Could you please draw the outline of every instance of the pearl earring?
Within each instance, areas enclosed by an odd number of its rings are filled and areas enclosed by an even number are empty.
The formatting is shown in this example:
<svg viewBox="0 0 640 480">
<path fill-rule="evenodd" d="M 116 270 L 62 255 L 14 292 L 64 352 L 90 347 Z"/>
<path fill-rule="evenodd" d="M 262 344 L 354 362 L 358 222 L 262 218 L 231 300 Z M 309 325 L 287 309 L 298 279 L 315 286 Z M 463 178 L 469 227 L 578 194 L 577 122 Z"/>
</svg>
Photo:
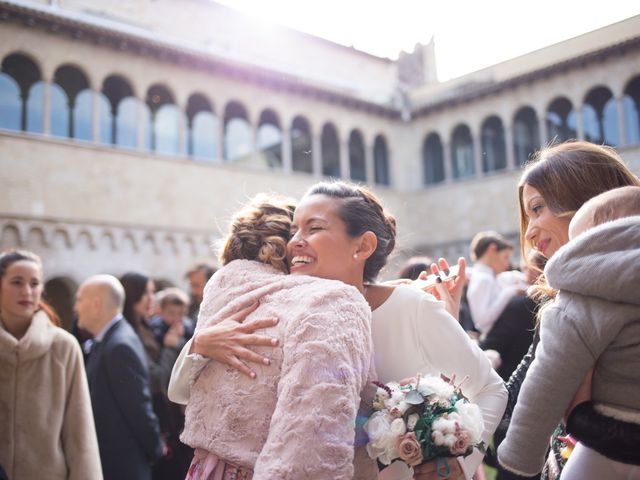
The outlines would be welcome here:
<svg viewBox="0 0 640 480">
<path fill-rule="evenodd" d="M 355 252 L 353 255 L 354 260 L 355 258 L 356 260 L 358 256 Z"/>
</svg>

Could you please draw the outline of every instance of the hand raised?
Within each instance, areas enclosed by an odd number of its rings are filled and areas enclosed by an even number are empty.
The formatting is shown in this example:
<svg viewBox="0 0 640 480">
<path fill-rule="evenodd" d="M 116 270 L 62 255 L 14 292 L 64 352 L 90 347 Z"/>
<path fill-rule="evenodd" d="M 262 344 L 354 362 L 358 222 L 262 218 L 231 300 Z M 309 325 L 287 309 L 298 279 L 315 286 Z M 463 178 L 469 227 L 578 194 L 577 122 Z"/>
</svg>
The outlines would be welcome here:
<svg viewBox="0 0 640 480">
<path fill-rule="evenodd" d="M 457 264 L 459 269 L 457 277 L 450 281 L 442 282 L 438 282 L 424 290 L 432 294 L 437 298 L 445 303 L 445 308 L 454 318 L 458 319 L 459 315 L 460 303 L 466 280 L 466 263 L 464 258 L 460 257 Z M 443 272 L 447 276 L 449 269 L 448 263 L 444 258 L 440 258 L 437 263 L 433 263 L 430 268 L 432 273 L 438 276 Z M 420 279 L 426 279 L 428 272 L 422 272 Z"/>
</svg>

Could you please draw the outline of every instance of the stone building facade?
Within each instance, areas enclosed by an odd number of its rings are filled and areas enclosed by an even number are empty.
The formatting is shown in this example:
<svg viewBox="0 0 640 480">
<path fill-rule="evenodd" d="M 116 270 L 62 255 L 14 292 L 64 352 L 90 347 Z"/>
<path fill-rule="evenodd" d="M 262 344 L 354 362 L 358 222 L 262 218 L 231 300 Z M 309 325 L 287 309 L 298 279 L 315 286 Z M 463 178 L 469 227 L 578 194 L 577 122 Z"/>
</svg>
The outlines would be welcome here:
<svg viewBox="0 0 640 480">
<path fill-rule="evenodd" d="M 517 241 L 516 186 L 522 165 L 542 144 L 576 137 L 615 146 L 635 172 L 640 172 L 640 15 L 448 82 L 436 82 L 432 42 L 393 62 L 286 28 L 269 29 L 230 9 L 206 0 L 142 0 L 130 3 L 101 0 L 0 0 L 0 248 L 22 246 L 43 255 L 48 294 L 66 319 L 74 289 L 88 274 L 139 270 L 167 283 L 184 286 L 184 272 L 194 260 L 215 256 L 212 247 L 223 232 L 230 214 L 248 197 L 260 191 L 282 192 L 296 197 L 321 178 L 338 177 L 370 184 L 399 220 L 398 254 L 386 274 L 391 275 L 400 259 L 418 253 L 454 257 L 467 254 L 469 239 L 479 230 L 494 229 Z"/>
</svg>

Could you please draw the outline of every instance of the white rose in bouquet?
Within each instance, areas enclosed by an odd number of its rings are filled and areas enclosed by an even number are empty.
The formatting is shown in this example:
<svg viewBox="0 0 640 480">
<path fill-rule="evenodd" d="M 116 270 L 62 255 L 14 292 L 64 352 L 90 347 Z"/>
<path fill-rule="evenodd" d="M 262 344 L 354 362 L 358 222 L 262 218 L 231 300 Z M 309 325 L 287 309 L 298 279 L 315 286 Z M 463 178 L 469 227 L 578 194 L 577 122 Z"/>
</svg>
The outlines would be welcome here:
<svg viewBox="0 0 640 480">
<path fill-rule="evenodd" d="M 369 441 L 366 447 L 367 451 L 371 458 L 376 458 L 383 464 L 388 465 L 399 456 L 397 445 L 398 431 L 400 431 L 400 427 L 396 422 L 401 422 L 404 430 L 404 422 L 400 419 L 394 419 L 385 412 L 375 412 L 368 420 L 363 427 L 369 438 Z"/>
</svg>

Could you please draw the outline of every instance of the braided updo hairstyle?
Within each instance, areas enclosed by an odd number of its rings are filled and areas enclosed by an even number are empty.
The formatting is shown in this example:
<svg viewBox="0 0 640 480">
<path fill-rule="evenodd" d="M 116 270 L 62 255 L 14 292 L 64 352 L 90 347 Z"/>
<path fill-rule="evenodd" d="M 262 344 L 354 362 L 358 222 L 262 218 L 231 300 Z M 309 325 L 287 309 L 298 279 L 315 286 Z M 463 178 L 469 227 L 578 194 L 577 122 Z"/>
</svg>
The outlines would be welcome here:
<svg viewBox="0 0 640 480">
<path fill-rule="evenodd" d="M 220 256 L 220 261 L 223 265 L 237 259 L 253 260 L 268 264 L 281 271 L 288 272 L 288 266 L 286 260 L 286 247 L 290 237 L 290 230 L 295 204 L 293 200 L 285 197 L 260 194 L 252 199 L 238 212 L 233 216 L 228 235 L 223 242 L 223 246 Z"/>
<path fill-rule="evenodd" d="M 396 233 L 396 222 L 394 217 L 385 210 L 380 200 L 368 189 L 362 186 L 341 181 L 321 182 L 314 185 L 306 192 L 305 197 L 313 195 L 323 195 L 340 200 L 338 212 L 341 219 L 346 225 L 348 236 L 356 237 L 368 231 L 373 232 L 377 238 L 377 248 L 366 261 L 364 271 L 364 281 L 373 282 L 386 262 L 388 257 L 395 247 Z"/>
</svg>

